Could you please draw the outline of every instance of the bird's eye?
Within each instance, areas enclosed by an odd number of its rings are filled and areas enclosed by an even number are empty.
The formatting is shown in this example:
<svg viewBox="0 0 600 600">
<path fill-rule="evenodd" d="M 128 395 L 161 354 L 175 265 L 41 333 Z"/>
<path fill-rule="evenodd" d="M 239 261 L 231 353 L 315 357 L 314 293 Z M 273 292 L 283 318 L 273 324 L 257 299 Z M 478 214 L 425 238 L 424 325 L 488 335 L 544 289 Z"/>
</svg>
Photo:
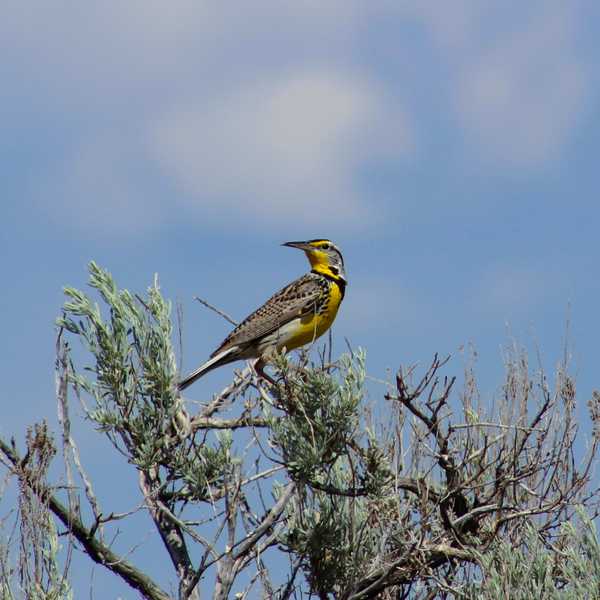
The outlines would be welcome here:
<svg viewBox="0 0 600 600">
<path fill-rule="evenodd" d="M 329 250 L 330 248 L 330 244 L 326 243 L 321 246 L 322 251 L 323 250 Z"/>
</svg>

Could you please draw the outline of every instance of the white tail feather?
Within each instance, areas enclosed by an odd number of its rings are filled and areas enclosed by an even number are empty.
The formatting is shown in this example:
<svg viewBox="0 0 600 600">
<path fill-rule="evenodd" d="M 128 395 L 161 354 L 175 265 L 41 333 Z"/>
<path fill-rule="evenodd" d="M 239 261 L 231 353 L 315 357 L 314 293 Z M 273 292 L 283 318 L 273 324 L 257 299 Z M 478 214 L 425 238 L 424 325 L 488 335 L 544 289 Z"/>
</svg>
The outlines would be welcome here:
<svg viewBox="0 0 600 600">
<path fill-rule="evenodd" d="M 198 379 L 211 370 L 229 362 L 232 362 L 237 359 L 229 357 L 238 350 L 238 346 L 233 346 L 216 355 L 208 360 L 178 383 L 178 389 L 181 391 L 185 389 L 195 382 Z"/>
</svg>

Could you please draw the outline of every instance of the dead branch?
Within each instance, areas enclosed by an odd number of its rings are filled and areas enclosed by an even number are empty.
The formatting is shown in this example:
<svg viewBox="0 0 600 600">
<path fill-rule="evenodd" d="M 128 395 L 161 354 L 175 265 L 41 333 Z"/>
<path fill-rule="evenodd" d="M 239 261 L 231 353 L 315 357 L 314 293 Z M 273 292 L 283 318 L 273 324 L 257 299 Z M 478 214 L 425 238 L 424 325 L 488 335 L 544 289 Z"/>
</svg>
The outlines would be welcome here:
<svg viewBox="0 0 600 600">
<path fill-rule="evenodd" d="M 105 567 L 116 574 L 131 587 L 141 592 L 146 597 L 152 600 L 172 600 L 152 579 L 115 553 L 107 546 L 96 538 L 89 529 L 85 527 L 79 517 L 67 508 L 54 496 L 49 488 L 30 481 L 26 471 L 22 469 L 21 465 L 25 459 L 20 457 L 15 448 L 10 446 L 0 439 L 0 450 L 12 465 L 13 471 L 21 483 L 29 488 L 42 500 L 47 503 L 49 508 L 83 547 L 93 561 Z"/>
</svg>

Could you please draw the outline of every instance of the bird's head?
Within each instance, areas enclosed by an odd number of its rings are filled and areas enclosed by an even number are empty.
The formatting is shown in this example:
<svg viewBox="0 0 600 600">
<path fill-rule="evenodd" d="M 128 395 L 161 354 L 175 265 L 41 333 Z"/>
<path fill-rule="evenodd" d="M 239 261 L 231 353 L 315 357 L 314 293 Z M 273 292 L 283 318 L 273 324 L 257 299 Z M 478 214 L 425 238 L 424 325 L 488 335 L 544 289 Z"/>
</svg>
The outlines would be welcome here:
<svg viewBox="0 0 600 600">
<path fill-rule="evenodd" d="M 321 238 L 305 241 L 286 242 L 282 245 L 285 246 L 299 249 L 304 251 L 311 265 L 313 272 L 321 273 L 334 279 L 346 282 L 343 257 L 339 248 L 328 239 Z"/>
</svg>

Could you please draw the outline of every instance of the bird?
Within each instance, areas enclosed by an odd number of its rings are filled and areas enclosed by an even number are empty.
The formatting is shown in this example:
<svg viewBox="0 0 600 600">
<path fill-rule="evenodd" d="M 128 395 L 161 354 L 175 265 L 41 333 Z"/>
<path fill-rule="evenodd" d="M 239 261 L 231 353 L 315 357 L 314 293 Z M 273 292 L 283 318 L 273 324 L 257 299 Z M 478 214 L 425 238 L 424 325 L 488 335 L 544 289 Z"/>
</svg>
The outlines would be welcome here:
<svg viewBox="0 0 600 600">
<path fill-rule="evenodd" d="M 347 282 L 342 252 L 330 239 L 319 238 L 306 241 L 284 242 L 282 246 L 303 250 L 312 268 L 309 272 L 282 288 L 235 327 L 205 362 L 178 383 L 179 392 L 184 390 L 211 370 L 236 361 L 255 358 L 254 370 L 269 380 L 263 369 L 273 351 L 286 352 L 313 342 L 329 329 L 334 321 L 345 294 Z"/>
</svg>

